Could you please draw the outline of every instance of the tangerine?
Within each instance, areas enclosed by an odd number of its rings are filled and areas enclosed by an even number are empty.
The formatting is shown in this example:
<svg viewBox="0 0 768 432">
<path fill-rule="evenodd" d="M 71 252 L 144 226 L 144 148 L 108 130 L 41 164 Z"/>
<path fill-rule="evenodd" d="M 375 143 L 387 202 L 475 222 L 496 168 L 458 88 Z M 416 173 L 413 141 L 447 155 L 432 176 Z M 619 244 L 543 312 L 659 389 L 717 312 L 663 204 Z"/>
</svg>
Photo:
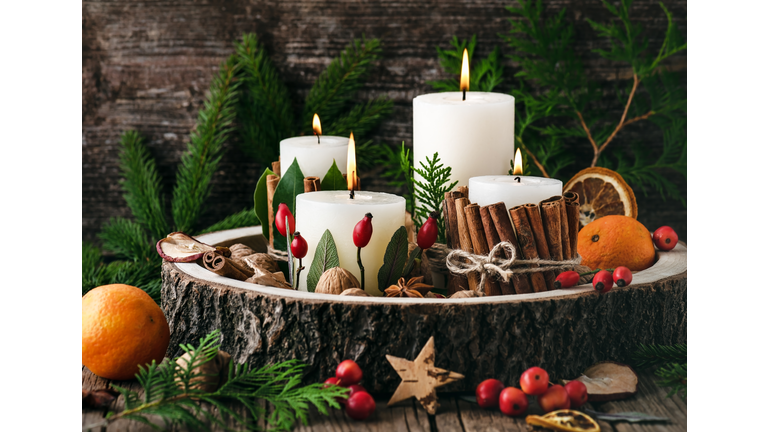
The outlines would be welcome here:
<svg viewBox="0 0 768 432">
<path fill-rule="evenodd" d="M 582 258 L 582 265 L 595 269 L 611 269 L 621 266 L 627 267 L 632 271 L 638 271 L 646 269 L 655 263 L 655 250 L 650 233 L 643 224 L 631 217 L 618 215 L 608 215 L 595 220 L 580 230 L 578 237 L 578 252 Z"/>
<path fill-rule="evenodd" d="M 154 360 L 159 363 L 163 358 L 169 345 L 170 333 L 167 321 L 160 307 L 145 291 L 133 286 L 121 284 L 112 284 L 94 288 L 82 297 L 82 363 L 96 375 L 107 379 L 124 380 L 133 378 L 139 370 L 139 365 L 145 365 Z"/>
</svg>

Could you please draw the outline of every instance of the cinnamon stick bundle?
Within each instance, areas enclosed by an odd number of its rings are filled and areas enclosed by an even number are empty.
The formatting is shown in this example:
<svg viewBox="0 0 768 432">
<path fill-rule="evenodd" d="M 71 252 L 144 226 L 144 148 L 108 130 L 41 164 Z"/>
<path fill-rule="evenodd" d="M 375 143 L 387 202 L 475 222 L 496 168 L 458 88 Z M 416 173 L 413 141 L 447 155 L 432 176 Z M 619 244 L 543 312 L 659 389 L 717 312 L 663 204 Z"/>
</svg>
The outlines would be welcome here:
<svg viewBox="0 0 768 432">
<path fill-rule="evenodd" d="M 510 217 L 515 229 L 520 248 L 518 249 L 523 259 L 534 259 L 539 258 L 538 250 L 535 236 L 524 205 L 520 205 L 509 210 Z M 529 274 L 530 278 L 531 286 L 534 292 L 540 292 L 547 291 L 547 285 L 546 280 L 542 272 L 534 272 Z M 530 267 L 538 267 L 538 264 L 531 264 Z"/>
<path fill-rule="evenodd" d="M 459 235 L 460 249 L 470 253 L 474 253 L 472 242 L 464 209 L 469 203 L 467 198 L 462 197 L 455 200 L 455 206 L 457 218 L 457 224 Z M 476 273 L 470 273 L 468 276 L 468 285 L 469 289 L 476 291 L 478 287 L 480 278 Z"/>
<path fill-rule="evenodd" d="M 511 243 L 520 258 L 523 257 L 520 246 L 518 242 L 510 219 L 510 214 L 507 212 L 506 205 L 502 202 L 486 206 L 492 220 L 495 230 L 498 235 L 499 241 L 507 242 Z M 528 274 L 523 273 L 513 274 L 511 278 L 512 286 L 517 294 L 529 293 L 533 292 Z M 504 291 L 504 285 L 501 285 L 502 291 Z"/>
<path fill-rule="evenodd" d="M 243 281 L 253 276 L 254 272 L 249 269 L 242 267 L 235 261 L 222 255 L 215 251 L 208 251 L 203 256 L 203 264 L 205 268 L 221 276 Z"/>
<path fill-rule="evenodd" d="M 489 210 L 489 206 L 484 206 L 479 208 L 481 218 L 487 244 L 489 250 L 496 246 L 501 240 L 492 217 Z M 506 282 L 500 279 L 497 282 L 503 295 L 516 294 L 512 279 Z M 498 256 L 501 257 L 502 253 L 499 253 Z"/>
<path fill-rule="evenodd" d="M 473 203 L 466 206 L 464 210 L 469 230 L 473 248 L 475 254 L 487 256 L 490 252 L 484 230 L 483 222 L 481 217 L 479 204 Z M 493 296 L 502 294 L 498 281 L 487 275 L 485 282 L 484 291 L 487 296 Z"/>
<path fill-rule="evenodd" d="M 320 178 L 316 176 L 309 176 L 304 178 L 304 191 L 305 193 L 309 192 L 320 191 Z"/>
<path fill-rule="evenodd" d="M 280 177 L 276 175 L 268 175 L 266 181 L 267 192 L 268 208 L 269 237 L 269 245 L 274 248 L 274 219 L 273 200 L 276 189 L 280 179 Z"/>
<path fill-rule="evenodd" d="M 551 260 L 552 256 L 548 244 L 545 230 L 541 214 L 539 205 L 530 203 L 524 205 L 525 210 L 536 242 L 537 251 L 540 259 Z M 543 272 L 543 275 L 547 283 L 547 290 L 554 290 L 554 283 L 556 276 L 552 270 Z"/>
</svg>

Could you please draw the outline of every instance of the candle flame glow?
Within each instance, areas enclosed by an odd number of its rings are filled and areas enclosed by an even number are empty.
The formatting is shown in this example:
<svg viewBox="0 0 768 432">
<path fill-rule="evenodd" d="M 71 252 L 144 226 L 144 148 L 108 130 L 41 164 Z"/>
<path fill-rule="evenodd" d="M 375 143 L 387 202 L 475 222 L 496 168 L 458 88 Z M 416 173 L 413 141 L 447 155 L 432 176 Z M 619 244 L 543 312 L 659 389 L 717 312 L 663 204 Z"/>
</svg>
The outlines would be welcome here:
<svg viewBox="0 0 768 432">
<path fill-rule="evenodd" d="M 468 52 L 465 47 L 463 54 L 460 81 L 460 91 L 469 91 L 469 67 Z"/>
<path fill-rule="evenodd" d="M 314 134 L 319 136 L 322 134 L 321 125 L 319 117 L 317 113 L 315 113 L 313 119 L 312 126 L 314 133 Z"/>
<path fill-rule="evenodd" d="M 355 143 L 353 133 L 350 133 L 348 148 L 347 165 L 347 180 L 348 190 L 354 190 L 357 188 L 358 178 L 356 168 L 356 162 Z"/>
<path fill-rule="evenodd" d="M 515 153 L 514 162 L 513 175 L 522 175 L 523 173 L 523 169 L 521 153 L 519 148 L 517 148 Z"/>
</svg>

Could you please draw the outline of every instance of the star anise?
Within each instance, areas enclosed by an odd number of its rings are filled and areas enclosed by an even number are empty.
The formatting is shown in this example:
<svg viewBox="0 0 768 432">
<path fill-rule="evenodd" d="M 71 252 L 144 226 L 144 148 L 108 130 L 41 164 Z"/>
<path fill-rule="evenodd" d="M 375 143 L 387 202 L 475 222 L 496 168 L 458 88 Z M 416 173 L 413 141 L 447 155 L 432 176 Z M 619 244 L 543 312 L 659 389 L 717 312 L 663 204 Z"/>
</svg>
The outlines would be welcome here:
<svg viewBox="0 0 768 432">
<path fill-rule="evenodd" d="M 399 278 L 397 285 L 393 285 L 386 289 L 385 293 L 387 297 L 408 297 L 423 298 L 433 287 L 433 286 L 422 283 L 424 276 L 418 276 L 410 279 L 406 284 L 404 277 Z"/>
</svg>

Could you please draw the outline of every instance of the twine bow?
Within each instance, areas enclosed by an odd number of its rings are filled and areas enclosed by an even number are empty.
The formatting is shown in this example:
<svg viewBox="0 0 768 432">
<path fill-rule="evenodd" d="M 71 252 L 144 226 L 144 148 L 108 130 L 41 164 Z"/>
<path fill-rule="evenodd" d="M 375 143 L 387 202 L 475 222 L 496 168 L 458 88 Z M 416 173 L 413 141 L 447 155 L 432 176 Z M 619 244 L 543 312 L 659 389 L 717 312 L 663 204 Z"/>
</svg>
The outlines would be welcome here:
<svg viewBox="0 0 768 432">
<path fill-rule="evenodd" d="M 497 274 L 504 282 L 508 282 L 510 277 L 516 273 L 529 273 L 572 268 L 580 264 L 581 258 L 578 254 L 575 259 L 559 261 L 555 260 L 533 259 L 518 259 L 514 246 L 508 242 L 502 242 L 495 245 L 488 255 L 476 255 L 460 250 L 454 250 L 449 253 L 446 259 L 446 265 L 451 274 L 466 275 L 470 273 L 478 273 L 482 276 L 478 287 L 479 291 L 484 292 L 484 286 L 487 275 Z M 499 258 L 498 255 L 502 250 L 507 258 Z M 539 266 L 529 266 L 535 263 Z"/>
</svg>

